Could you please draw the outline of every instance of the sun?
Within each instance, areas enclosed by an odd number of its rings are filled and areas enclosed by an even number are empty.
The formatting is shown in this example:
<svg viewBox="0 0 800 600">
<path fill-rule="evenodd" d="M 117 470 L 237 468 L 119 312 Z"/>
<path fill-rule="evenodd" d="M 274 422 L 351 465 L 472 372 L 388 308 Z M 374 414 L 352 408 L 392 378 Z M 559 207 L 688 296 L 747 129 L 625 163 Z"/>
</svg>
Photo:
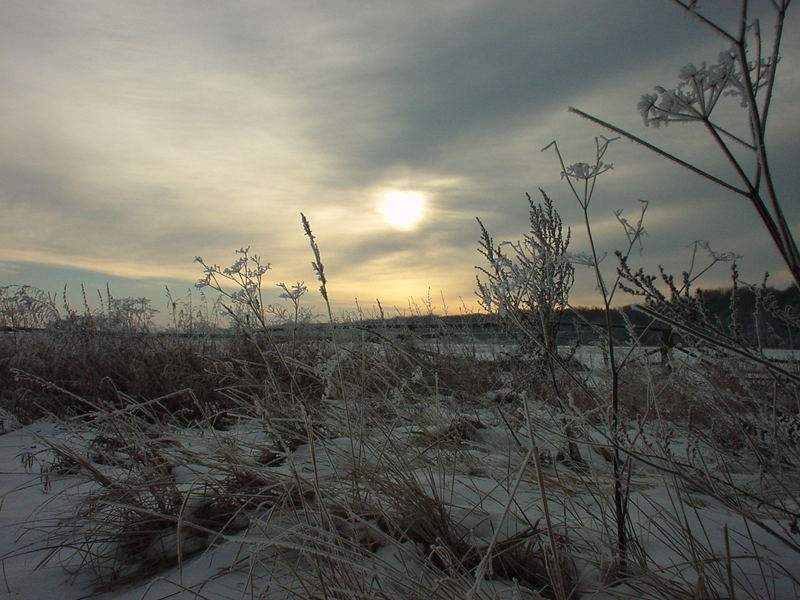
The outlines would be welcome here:
<svg viewBox="0 0 800 600">
<path fill-rule="evenodd" d="M 390 224 L 399 229 L 406 230 L 412 229 L 422 218 L 424 206 L 424 196 L 421 192 L 411 191 L 389 190 L 382 195 L 381 211 Z"/>
</svg>

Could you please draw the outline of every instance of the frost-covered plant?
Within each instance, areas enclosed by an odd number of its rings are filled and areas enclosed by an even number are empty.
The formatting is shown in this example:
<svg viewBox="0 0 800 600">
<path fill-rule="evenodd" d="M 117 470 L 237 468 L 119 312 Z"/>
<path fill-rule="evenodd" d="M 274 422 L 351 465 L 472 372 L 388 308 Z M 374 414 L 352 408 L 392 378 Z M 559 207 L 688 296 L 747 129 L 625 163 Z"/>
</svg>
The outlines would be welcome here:
<svg viewBox="0 0 800 600">
<path fill-rule="evenodd" d="M 512 332 L 518 332 L 523 349 L 532 351 L 549 362 L 557 350 L 556 341 L 563 310 L 567 306 L 569 292 L 574 280 L 574 268 L 568 259 L 567 250 L 571 235 L 568 227 L 565 233 L 561 218 L 546 193 L 541 190 L 544 203 L 536 204 L 528 194 L 530 230 L 517 242 L 506 241 L 496 244 L 481 221 L 477 218 L 481 231 L 479 251 L 489 265 L 476 267 L 485 277 L 476 276 L 478 302 L 484 310 L 497 316 Z"/>
<path fill-rule="evenodd" d="M 615 132 L 731 192 L 749 199 L 782 257 L 796 285 L 800 285 L 800 252 L 783 211 L 781 199 L 775 184 L 767 151 L 766 136 L 775 83 L 786 14 L 791 0 L 770 0 L 775 19 L 771 47 L 762 37 L 760 20 L 748 17 L 749 3 L 745 0 L 740 3 L 737 28 L 726 28 L 701 13 L 695 1 L 672 0 L 676 4 L 729 43 L 729 48 L 721 53 L 715 64 L 686 65 L 680 72 L 678 86 L 671 88 L 656 86 L 653 93 L 643 95 L 637 105 L 646 126 L 658 127 L 679 121 L 702 125 L 734 172 L 734 178 L 721 178 L 650 143 L 628 131 L 574 108 L 570 111 Z M 763 359 L 748 349 L 721 328 L 698 316 L 697 301 L 688 296 L 689 284 L 699 276 L 685 273 L 679 286 L 663 270 L 660 277 L 639 272 L 633 273 L 623 259 L 621 271 L 630 289 L 645 299 L 642 310 L 691 339 L 716 346 L 725 353 L 732 353 L 763 364 Z M 714 113 L 721 99 L 727 96 L 737 98 L 745 116 L 737 132 L 721 126 Z M 657 287 L 659 279 L 672 298 L 668 299 Z M 720 261 L 721 256 L 712 254 L 712 265 Z M 780 366 L 773 362 L 769 366 L 774 371 L 780 372 Z M 731 261 L 734 256 L 725 256 L 724 261 Z M 694 312 L 685 308 L 694 304 Z"/>
<path fill-rule="evenodd" d="M 126 297 L 118 298 L 114 297 L 108 284 L 104 294 L 98 289 L 99 308 L 95 306 L 90 306 L 85 287 L 82 283 L 80 287 L 83 304 L 82 314 L 78 312 L 71 307 L 67 297 L 66 285 L 63 291 L 63 304 L 66 317 L 54 323 L 59 329 L 100 332 L 104 331 L 119 332 L 133 332 L 140 333 L 149 331 L 153 325 L 153 319 L 159 311 L 153 307 L 150 299 L 143 297 Z"/>
<path fill-rule="evenodd" d="M 301 212 L 301 221 L 305 234 L 308 238 L 311 249 L 314 256 L 314 260 L 311 265 L 320 283 L 319 291 L 325 303 L 330 323 L 333 324 L 334 320 L 330 303 L 327 287 L 327 276 L 326 278 L 324 263 L 322 262 L 319 247 L 316 240 L 316 236 L 313 233 L 309 222 L 305 215 Z"/>
<path fill-rule="evenodd" d="M 784 213 L 768 157 L 766 135 L 786 14 L 791 0 L 769 0 L 775 16 L 775 30 L 770 49 L 765 50 L 759 20 L 751 21 L 748 15 L 749 0 L 741 0 L 736 30 L 726 28 L 699 12 L 696 0 L 672 0 L 731 45 L 714 64 L 689 65 L 680 71 L 678 86 L 672 88 L 657 86 L 654 93 L 643 96 L 638 105 L 646 126 L 657 127 L 677 122 L 697 123 L 704 128 L 732 169 L 733 177 L 717 177 L 697 164 L 688 162 L 626 130 L 575 108 L 570 111 L 648 149 L 736 195 L 746 198 L 755 209 L 796 283 L 800 285 L 800 254 Z M 628 288 L 645 296 L 645 312 L 668 326 L 728 353 L 771 368 L 776 390 L 782 383 L 776 373 L 790 380 L 794 375 L 778 364 L 743 348 L 736 340 L 735 322 L 732 338 L 712 329 L 698 331 L 697 324 L 704 316 L 693 314 L 703 308 L 688 293 L 689 276 L 678 284 L 664 273 L 661 279 L 668 289 L 667 296 L 655 285 L 657 278 L 640 272 L 634 273 L 628 268 L 625 256 L 621 256 L 622 264 L 617 276 L 625 278 Z M 713 113 L 724 96 L 737 97 L 745 117 L 738 131 L 722 127 Z M 797 552 L 797 546 L 785 532 L 789 530 L 796 531 L 796 509 L 791 509 L 791 526 L 770 533 Z M 626 549 L 624 523 L 620 522 L 619 500 L 621 495 L 615 493 L 619 555 L 624 559 Z M 769 484 L 750 496 L 765 504 L 771 502 Z M 614 448 L 615 485 L 619 486 L 618 465 L 621 446 L 615 439 Z M 788 490 L 782 469 L 778 469 L 774 489 Z M 718 395 L 719 404 L 725 405 L 729 399 Z M 753 518 L 742 511 L 744 518 Z"/>
<path fill-rule="evenodd" d="M 678 279 L 659 266 L 659 276 L 648 274 L 641 268 L 635 271 L 629 266 L 627 258 L 617 253 L 619 260 L 620 287 L 629 294 L 641 298 L 646 309 L 650 312 L 655 312 L 685 324 L 690 324 L 706 332 L 713 331 L 715 336 L 732 341 L 740 336 L 736 333 L 738 310 L 733 306 L 732 323 L 716 322 L 709 316 L 703 301 L 701 290 L 694 290 L 692 286 L 701 276 L 717 265 L 723 263 L 732 263 L 732 297 L 734 306 L 740 283 L 736 261 L 739 257 L 733 253 L 714 251 L 706 241 L 693 243 L 694 249 L 691 265 Z M 701 337 L 684 333 L 688 345 L 697 349 L 707 343 Z M 697 266 L 698 261 L 697 254 L 702 248 L 707 254 L 707 259 L 703 265 Z"/>
<path fill-rule="evenodd" d="M 202 290 L 199 293 L 199 300 L 195 299 L 190 288 L 182 298 L 173 296 L 169 287 L 165 285 L 165 293 L 167 297 L 171 326 L 176 332 L 192 334 L 199 334 L 211 332 L 220 329 L 220 319 L 224 314 L 218 298 L 213 301 L 209 300 Z"/>
<path fill-rule="evenodd" d="M 297 282 L 290 286 L 281 281 L 277 286 L 284 291 L 280 294 L 280 298 L 287 299 L 291 302 L 293 310 L 292 327 L 292 339 L 296 339 L 298 326 L 301 320 L 307 317 L 310 318 L 309 314 L 304 314 L 301 310 L 301 298 L 309 291 L 303 282 Z"/>
<path fill-rule="evenodd" d="M 289 287 L 284 282 L 281 282 L 276 285 L 284 291 L 280 295 L 281 298 L 289 299 L 299 312 L 299 299 L 307 292 L 307 288 L 303 282 L 297 282 Z"/>
<path fill-rule="evenodd" d="M 628 485 L 627 481 L 630 465 L 623 459 L 621 451 L 620 374 L 626 361 L 617 358 L 613 333 L 613 304 L 616 293 L 620 290 L 620 275 L 609 281 L 602 272 L 600 264 L 605 256 L 596 246 L 589 211 L 593 199 L 598 177 L 613 169 L 613 164 L 605 162 L 605 156 L 611 143 L 617 138 L 595 138 L 595 158 L 592 164 L 582 162 L 566 164 L 556 141 L 551 142 L 543 150 L 554 149 L 561 169 L 561 174 L 582 210 L 590 252 L 577 257 L 576 262 L 590 267 L 593 271 L 602 302 L 602 306 L 605 319 L 604 352 L 608 359 L 611 388 L 608 406 L 608 424 L 613 443 L 612 460 L 614 487 L 614 517 L 616 530 L 615 551 L 616 572 L 623 577 L 628 571 L 630 544 L 626 523 L 628 519 Z M 639 217 L 633 224 L 623 217 L 621 211 L 615 211 L 616 218 L 621 225 L 627 240 L 627 246 L 620 256 L 627 258 L 646 233 L 643 223 L 647 205 L 645 201 Z"/>
<path fill-rule="evenodd" d="M 0 286 L 0 326 L 14 328 L 38 328 L 47 326 L 60 318 L 59 312 L 56 306 L 56 297 L 41 289 L 26 285 Z"/>
<path fill-rule="evenodd" d="M 236 251 L 238 257 L 229 267 L 223 268 L 216 264 L 209 265 L 198 255 L 194 260 L 204 268 L 204 274 L 195 285 L 199 289 L 210 287 L 227 299 L 229 304 L 222 303 L 225 309 L 233 319 L 241 325 L 251 324 L 249 319 L 254 318 L 253 324 L 263 328 L 267 327 L 268 314 L 274 314 L 274 307 L 264 304 L 262 282 L 265 274 L 271 269 L 270 263 L 263 263 L 259 255 L 251 254 L 249 246 Z M 233 291 L 229 291 L 232 286 Z"/>
<path fill-rule="evenodd" d="M 641 299 L 641 303 L 635 309 L 680 332 L 681 343 L 679 347 L 687 355 L 699 355 L 721 358 L 732 355 L 770 370 L 775 377 L 774 395 L 789 382 L 800 383 L 800 375 L 787 369 L 781 361 L 772 360 L 765 355 L 763 346 L 765 339 L 784 342 L 783 336 L 791 338 L 793 332 L 800 328 L 800 324 L 790 307 L 783 307 L 776 301 L 774 290 L 767 287 L 767 276 L 761 285 L 743 283 L 740 279 L 735 254 L 714 252 L 705 244 L 695 244 L 708 249 L 709 259 L 699 273 L 693 273 L 692 269 L 683 272 L 678 280 L 659 266 L 659 276 L 648 274 L 642 269 L 632 270 L 623 256 L 620 261 L 619 273 L 622 279 L 621 286 L 624 291 Z M 702 273 L 722 262 L 731 262 L 731 284 L 728 314 L 725 320 L 712 315 L 707 306 L 707 296 L 712 294 L 692 286 Z M 768 329 L 767 314 L 782 328 L 784 336 Z M 745 295 L 751 296 L 752 305 L 745 309 L 739 300 Z M 743 332 L 745 320 L 752 320 L 748 335 Z"/>
<path fill-rule="evenodd" d="M 655 86 L 654 93 L 644 94 L 637 105 L 646 126 L 658 127 L 672 122 L 711 121 L 712 113 L 723 96 L 739 96 L 742 108 L 747 106 L 747 88 L 736 61 L 736 50 L 732 48 L 719 54 L 718 61 L 710 66 L 703 62 L 699 67 L 693 64 L 686 65 L 679 71 L 679 84 L 676 88 L 667 89 L 662 86 Z M 772 66 L 769 59 L 760 58 L 758 63 L 748 63 L 748 70 L 753 80 L 754 89 L 756 93 L 768 83 L 768 75 Z M 745 146 L 750 146 L 747 142 L 725 130 L 715 123 L 711 123 L 720 133 Z"/>
<path fill-rule="evenodd" d="M 715 64 L 687 65 L 680 72 L 678 85 L 672 89 L 656 85 L 655 92 L 643 95 L 637 105 L 646 126 L 658 127 L 676 122 L 696 123 L 703 126 L 732 169 L 735 177 L 731 179 L 717 177 L 696 164 L 688 162 L 648 142 L 628 131 L 575 108 L 571 111 L 620 135 L 695 173 L 725 189 L 747 199 L 752 204 L 789 270 L 796 284 L 800 285 L 800 252 L 783 210 L 780 196 L 774 180 L 767 150 L 766 137 L 786 14 L 791 0 L 769 0 L 775 15 L 775 31 L 770 49 L 763 41 L 759 19 L 750 20 L 748 16 L 748 0 L 742 0 L 737 31 L 727 29 L 700 13 L 694 0 L 672 0 L 729 43 L 730 47 L 719 55 Z M 723 96 L 737 97 L 746 117 L 738 133 L 720 125 L 713 114 Z"/>
<path fill-rule="evenodd" d="M 109 295 L 107 302 L 106 326 L 113 330 L 134 331 L 148 331 L 152 325 L 153 318 L 158 311 L 151 306 L 151 300 L 144 297 L 138 298 L 134 297 L 114 298 Z"/>
</svg>

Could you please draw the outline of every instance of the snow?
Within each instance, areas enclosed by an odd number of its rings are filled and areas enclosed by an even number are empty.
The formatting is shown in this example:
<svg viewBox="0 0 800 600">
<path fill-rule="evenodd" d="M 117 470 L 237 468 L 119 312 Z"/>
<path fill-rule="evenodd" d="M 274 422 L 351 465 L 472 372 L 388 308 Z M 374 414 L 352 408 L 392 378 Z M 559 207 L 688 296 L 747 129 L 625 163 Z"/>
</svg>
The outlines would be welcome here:
<svg viewBox="0 0 800 600">
<path fill-rule="evenodd" d="M 54 448 L 72 448 L 76 456 L 93 456 L 102 423 L 40 421 L 24 426 L 7 426 L 0 438 L 0 556 L 2 563 L 1 596 L 22 600 L 95 598 L 131 600 L 311 597 L 305 587 L 316 572 L 368 595 L 382 589 L 390 597 L 416 597 L 409 591 L 432 590 L 430 598 L 467 597 L 473 576 L 445 580 L 425 563 L 442 550 L 413 539 L 398 539 L 382 521 L 424 496 L 446 508 L 450 533 L 476 549 L 534 531 L 544 547 L 550 547 L 544 507 L 563 552 L 570 551 L 583 598 L 660 597 L 647 591 L 671 589 L 674 597 L 705 593 L 712 597 L 727 598 L 733 586 L 737 598 L 791 598 L 800 595 L 799 535 L 787 512 L 797 514 L 797 477 L 792 475 L 775 484 L 775 501 L 764 492 L 769 476 L 749 455 L 729 453 L 682 435 L 660 431 L 655 424 L 630 423 L 623 458 L 630 457 L 628 518 L 632 535 L 629 580 L 612 586 L 607 581 L 612 561 L 612 475 L 608 431 L 575 418 L 568 422 L 581 434 L 572 439 L 581 453 L 581 466 L 565 460 L 565 419 L 548 406 L 505 387 L 482 395 L 472 409 L 460 411 L 451 398 L 441 397 L 409 406 L 405 422 L 387 423 L 349 438 L 342 425 L 344 401 L 330 400 L 327 427 L 340 434 L 311 439 L 280 455 L 281 460 L 262 465 L 258 457 L 277 442 L 257 417 L 243 417 L 228 431 L 164 425 L 151 436 L 182 504 L 175 519 L 157 531 L 120 572 L 124 582 L 106 589 L 71 547 L 58 548 L 82 522 L 75 512 L 107 491 L 85 468 L 123 483 L 135 470 L 122 450 L 84 468 L 54 459 Z M 250 503 L 228 515 L 212 501 L 231 478 L 258 474 Z M 518 581 L 496 577 L 482 581 L 475 599 L 537 599 L 539 595 Z M 384 515 L 361 509 L 371 503 L 383 503 Z M 581 357 L 598 371 L 598 352 Z M 118 500 L 109 502 L 100 515 L 116 514 Z M 768 502 L 749 502 L 746 493 L 767 498 Z M 526 462 L 533 441 L 539 452 Z M 218 524 L 203 530 L 206 517 Z M 535 476 L 541 468 L 544 486 Z M 515 416 L 506 400 L 518 408 Z"/>
</svg>

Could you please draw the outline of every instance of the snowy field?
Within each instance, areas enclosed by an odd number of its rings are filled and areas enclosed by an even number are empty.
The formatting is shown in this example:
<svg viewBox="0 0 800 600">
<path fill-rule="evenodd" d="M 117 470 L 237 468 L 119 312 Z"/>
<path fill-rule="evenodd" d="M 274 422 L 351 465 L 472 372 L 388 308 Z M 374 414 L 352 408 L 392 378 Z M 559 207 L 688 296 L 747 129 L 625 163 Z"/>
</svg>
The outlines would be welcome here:
<svg viewBox="0 0 800 600">
<path fill-rule="evenodd" d="M 22 428 L 5 413 L 0 434 L 0 596 L 24 600 L 97 598 L 102 599 L 464 598 L 489 599 L 584 598 L 800 598 L 799 453 L 790 432 L 741 427 L 742 443 L 728 445 L 673 421 L 644 417 L 627 421 L 619 446 L 627 471 L 627 562 L 624 577 L 615 563 L 613 509 L 613 439 L 600 411 L 561 411 L 515 388 L 510 374 L 508 387 L 493 389 L 467 401 L 444 395 L 415 396 L 400 385 L 383 401 L 328 396 L 315 408 L 256 405 L 226 412 L 225 426 L 180 424 L 155 411 L 156 402 L 119 407 L 98 404 L 90 417 L 70 420 L 41 419 Z M 581 348 L 577 354 L 592 388 L 603 390 L 603 358 L 596 348 Z M 684 363 L 668 376 L 703 389 L 701 376 Z"/>
</svg>

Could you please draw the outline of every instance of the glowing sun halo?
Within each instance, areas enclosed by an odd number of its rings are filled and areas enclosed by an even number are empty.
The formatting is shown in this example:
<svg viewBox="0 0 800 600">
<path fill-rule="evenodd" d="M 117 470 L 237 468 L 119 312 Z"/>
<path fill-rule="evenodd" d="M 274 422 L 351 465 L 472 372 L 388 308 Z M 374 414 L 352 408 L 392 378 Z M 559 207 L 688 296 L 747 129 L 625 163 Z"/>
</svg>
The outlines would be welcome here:
<svg viewBox="0 0 800 600">
<path fill-rule="evenodd" d="M 418 223 L 422 216 L 424 201 L 423 193 L 411 191 L 398 191 L 394 190 L 384 194 L 381 209 L 384 215 L 391 225 L 399 229 L 409 230 Z"/>
</svg>

